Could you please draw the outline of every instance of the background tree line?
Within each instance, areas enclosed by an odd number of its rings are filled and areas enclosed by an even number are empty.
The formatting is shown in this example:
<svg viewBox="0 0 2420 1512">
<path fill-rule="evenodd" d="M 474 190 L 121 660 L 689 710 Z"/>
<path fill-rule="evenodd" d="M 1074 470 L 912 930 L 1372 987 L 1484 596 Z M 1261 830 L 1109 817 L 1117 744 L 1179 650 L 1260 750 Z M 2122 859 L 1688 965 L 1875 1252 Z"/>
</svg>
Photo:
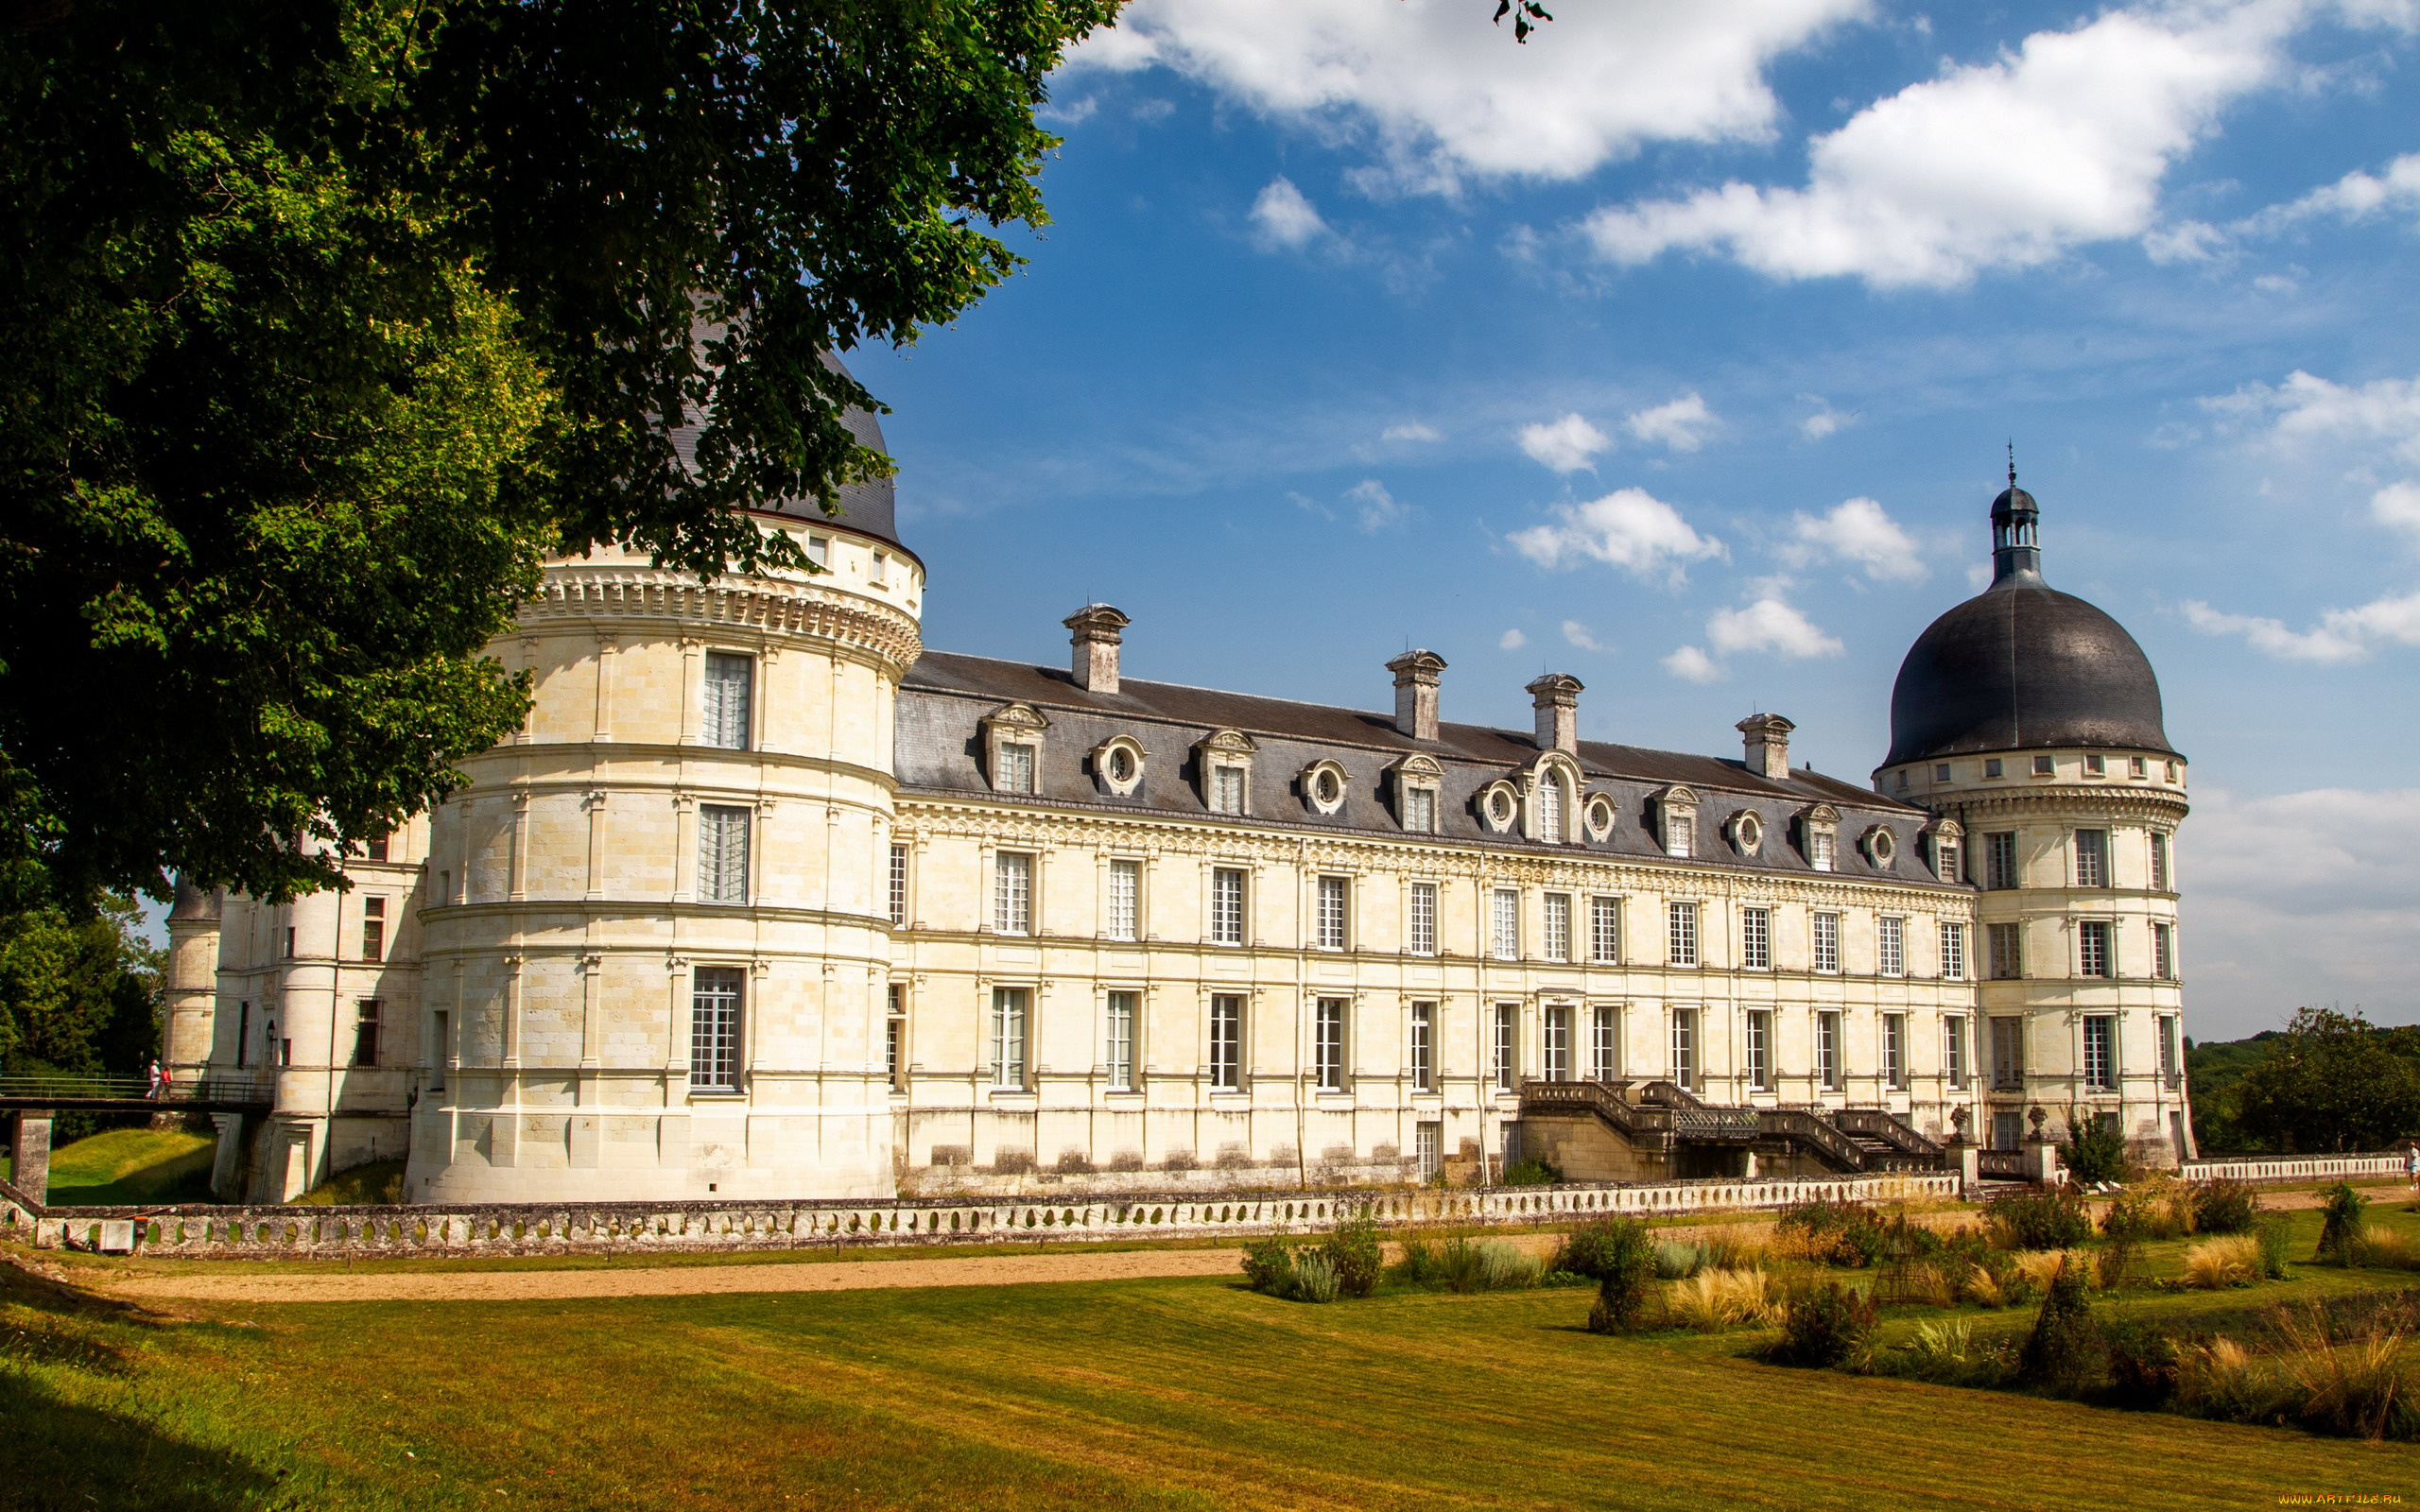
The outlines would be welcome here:
<svg viewBox="0 0 2420 1512">
<path fill-rule="evenodd" d="M 2265 1031 L 2243 1040 L 2195 1044 L 2188 1041 L 2187 1069 L 2197 1145 L 2204 1151 L 2308 1154 L 2379 1150 L 2420 1135 L 2420 1026 L 2380 1027 L 2368 1023 L 2360 1013 L 2305 1007 L 2281 1030 Z"/>
</svg>

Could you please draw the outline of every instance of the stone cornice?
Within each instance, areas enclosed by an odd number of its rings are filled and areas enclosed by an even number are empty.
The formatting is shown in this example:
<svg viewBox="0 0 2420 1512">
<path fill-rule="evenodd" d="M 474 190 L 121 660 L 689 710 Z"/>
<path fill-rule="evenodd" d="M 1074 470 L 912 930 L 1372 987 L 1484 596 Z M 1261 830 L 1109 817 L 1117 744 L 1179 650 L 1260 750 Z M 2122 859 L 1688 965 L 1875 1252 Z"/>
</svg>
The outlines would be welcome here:
<svg viewBox="0 0 2420 1512">
<path fill-rule="evenodd" d="M 2189 814 L 2189 805 L 2182 794 L 2167 789 L 2064 782 L 2006 789 L 1988 788 L 1927 795 L 1924 806 L 1960 817 L 1970 831 L 1992 816 L 2069 816 L 2088 814 L 2177 825 Z"/>
<path fill-rule="evenodd" d="M 539 593 L 519 607 L 523 629 L 535 629 L 551 621 L 648 620 L 693 631 L 703 627 L 730 627 L 769 634 L 815 637 L 869 653 L 900 674 L 922 655 L 921 634 L 914 617 L 888 604 L 810 583 L 734 576 L 707 583 L 677 571 L 631 566 L 594 566 L 573 563 L 548 566 Z"/>
</svg>

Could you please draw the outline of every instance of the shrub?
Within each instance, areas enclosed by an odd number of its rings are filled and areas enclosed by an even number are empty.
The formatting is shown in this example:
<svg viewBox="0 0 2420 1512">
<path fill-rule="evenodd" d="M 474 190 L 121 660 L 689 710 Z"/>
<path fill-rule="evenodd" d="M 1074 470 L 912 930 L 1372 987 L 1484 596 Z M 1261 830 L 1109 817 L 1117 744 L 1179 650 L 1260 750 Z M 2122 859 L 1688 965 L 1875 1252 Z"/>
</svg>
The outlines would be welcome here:
<svg viewBox="0 0 2420 1512">
<path fill-rule="evenodd" d="M 1287 1296 L 1296 1300 L 1312 1303 L 1327 1303 L 1337 1299 L 1340 1289 L 1337 1267 L 1324 1249 L 1305 1247 L 1293 1257 L 1293 1269 Z"/>
<path fill-rule="evenodd" d="M 1338 1224 L 1331 1229 L 1321 1249 L 1334 1271 L 1340 1293 L 1348 1297 L 1366 1297 L 1375 1289 L 1383 1271 L 1383 1261 L 1375 1222 L 1364 1216 Z"/>
<path fill-rule="evenodd" d="M 1508 1186 L 1544 1185 L 1559 1184 L 1564 1179 L 1559 1168 L 1545 1160 L 1533 1157 L 1522 1160 L 1504 1170 L 1500 1184 Z"/>
<path fill-rule="evenodd" d="M 2258 1253 L 2260 1277 L 2269 1280 L 2288 1280 L 2287 1263 L 2290 1225 L 2282 1214 L 2271 1214 L 2263 1217 L 2256 1227 L 2253 1234 Z"/>
<path fill-rule="evenodd" d="M 2175 1391 L 2180 1354 L 2173 1340 L 2163 1331 L 2135 1319 L 2122 1318 L 2110 1321 L 2101 1330 L 2113 1394 L 2129 1405 L 2151 1407 L 2164 1403 Z"/>
<path fill-rule="evenodd" d="M 2070 1139 L 2059 1147 L 2062 1160 L 2075 1180 L 2088 1185 L 2124 1180 L 2128 1168 L 2124 1137 L 2115 1118 L 2104 1117 L 2071 1104 L 2066 1113 Z"/>
<path fill-rule="evenodd" d="M 1426 1279 L 1421 1282 L 1461 1294 L 1528 1287 L 1537 1284 L 1546 1267 L 1540 1261 L 1501 1241 L 1475 1241 L 1465 1238 L 1453 1238 L 1426 1262 Z"/>
<path fill-rule="evenodd" d="M 2083 1242 L 2092 1233 L 2088 1209 L 2081 1194 L 2071 1190 L 2018 1192 L 1992 1199 L 1984 1209 L 1983 1221 L 1997 1245 L 2004 1248 L 2036 1250 L 2069 1248 Z"/>
<path fill-rule="evenodd" d="M 2042 1306 L 2019 1359 L 2019 1380 L 2068 1393 L 2082 1389 L 2100 1365 L 2100 1338 L 2089 1313 L 2084 1266 L 2064 1256 L 2048 1282 Z"/>
<path fill-rule="evenodd" d="M 1653 1246 L 1645 1225 L 1636 1219 L 1618 1218 L 1606 1221 L 1593 1244 L 1600 1292 L 1591 1311 L 1587 1325 L 1592 1332 L 1610 1333 L 1634 1332 L 1643 1324 L 1647 1311 L 1654 1267 Z"/>
<path fill-rule="evenodd" d="M 2256 1191 L 2249 1182 L 2222 1177 L 2194 1184 L 2191 1190 L 2193 1227 L 2197 1232 L 2207 1234 L 2233 1234 L 2252 1231 L 2258 1218 L 2259 1207 Z"/>
<path fill-rule="evenodd" d="M 2354 1263 L 2365 1235 L 2365 1198 L 2346 1182 L 2340 1181 L 2324 1192 L 2326 1200 L 2323 1230 L 2318 1250 L 2318 1259 L 2346 1265 Z"/>
<path fill-rule="evenodd" d="M 2231 1235 L 2207 1240 L 2190 1246 L 2186 1253 L 2184 1279 L 2188 1286 L 2211 1290 L 2252 1284 L 2264 1271 L 2258 1238 L 2249 1235 Z"/>
<path fill-rule="evenodd" d="M 2119 1194 L 2102 1218 L 2101 1228 L 2106 1242 L 2099 1259 L 2099 1282 L 2103 1291 L 2117 1290 L 2135 1280 L 2141 1262 L 2141 1247 L 2158 1225 L 2157 1206 L 2149 1193 L 2130 1191 Z"/>
<path fill-rule="evenodd" d="M 1294 1247 L 1278 1234 L 1247 1243 L 1243 1252 L 1242 1268 L 1250 1288 L 1256 1292 L 1281 1297 L 1288 1294 L 1294 1269 Z"/>
<path fill-rule="evenodd" d="M 1549 1268 L 1599 1280 L 1605 1275 L 1609 1258 L 1626 1240 L 1619 1236 L 1645 1232 L 1645 1226 L 1640 1220 L 1625 1217 L 1606 1217 L 1585 1222 L 1565 1234 Z"/>
<path fill-rule="evenodd" d="M 1704 1267 L 1704 1253 L 1699 1246 L 1689 1243 L 1664 1241 L 1655 1246 L 1654 1268 L 1657 1279 L 1668 1280 L 1683 1280 L 1694 1276 Z"/>
<path fill-rule="evenodd" d="M 1714 1332 L 1737 1324 L 1767 1322 L 1774 1309 L 1766 1275 L 1758 1270 L 1706 1269 L 1673 1287 L 1667 1302 L 1676 1321 L 1700 1332 Z"/>
<path fill-rule="evenodd" d="M 1767 1358 L 1780 1364 L 1815 1367 L 1863 1364 L 1868 1355 L 1878 1312 L 1873 1300 L 1859 1289 L 1833 1281 L 1790 1296 L 1783 1307 L 1781 1335 L 1765 1352 Z"/>
<path fill-rule="evenodd" d="M 1441 1246 L 1427 1240 L 1414 1238 L 1404 1243 L 1402 1259 L 1392 1268 L 1394 1278 L 1409 1285 L 1432 1288 L 1443 1284 L 1443 1264 Z"/>
</svg>

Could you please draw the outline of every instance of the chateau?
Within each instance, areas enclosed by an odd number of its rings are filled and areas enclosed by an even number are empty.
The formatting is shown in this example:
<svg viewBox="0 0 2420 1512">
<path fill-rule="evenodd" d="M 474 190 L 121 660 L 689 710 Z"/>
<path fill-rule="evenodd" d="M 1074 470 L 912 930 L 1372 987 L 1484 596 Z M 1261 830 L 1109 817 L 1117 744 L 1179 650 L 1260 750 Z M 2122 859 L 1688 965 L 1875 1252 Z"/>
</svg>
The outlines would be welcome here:
<svg viewBox="0 0 2420 1512">
<path fill-rule="evenodd" d="M 2042 581 L 2034 501 L 2012 484 L 1994 505 L 1996 582 L 1927 630 L 1899 673 L 1890 752 L 1867 790 L 1790 765 L 1789 719 L 1753 716 L 1729 759 L 1580 740 L 1578 679 L 1538 678 L 1530 730 L 1443 720 L 1444 661 L 1420 650 L 1391 661 L 1392 711 L 1362 712 L 1142 680 L 1120 664 L 1127 616 L 1103 604 L 1069 615 L 1069 664 L 1041 667 L 923 647 L 924 566 L 897 536 L 889 483 L 854 487 L 836 520 L 801 506 L 767 513 L 821 571 L 700 581 L 608 551 L 555 562 L 494 655 L 533 677 L 535 707 L 514 739 L 462 763 L 468 785 L 348 867 L 351 887 L 280 904 L 183 889 L 170 917 L 169 1060 L 179 1077 L 253 1078 L 272 1102 L 267 1119 L 224 1115 L 216 1184 L 224 1195 L 276 1201 L 365 1160 L 406 1160 L 406 1201 L 751 1198 L 1490 1179 L 1530 1156 L 1587 1180 L 1939 1163 L 1963 1141 L 2007 1155 L 2081 1111 L 2116 1122 L 2149 1164 L 2187 1155 L 2173 835 L 2186 812 L 2184 760 L 2167 745 L 2152 670 L 2120 626 Z"/>
</svg>

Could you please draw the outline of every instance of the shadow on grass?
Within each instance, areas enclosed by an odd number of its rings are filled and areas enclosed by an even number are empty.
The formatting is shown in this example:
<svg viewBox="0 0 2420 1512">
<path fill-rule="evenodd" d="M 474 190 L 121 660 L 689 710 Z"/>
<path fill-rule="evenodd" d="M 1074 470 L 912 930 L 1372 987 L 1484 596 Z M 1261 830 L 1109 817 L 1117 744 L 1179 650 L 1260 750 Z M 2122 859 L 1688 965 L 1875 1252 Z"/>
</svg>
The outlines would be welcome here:
<svg viewBox="0 0 2420 1512">
<path fill-rule="evenodd" d="M 63 1401 L 26 1372 L 0 1366 L 0 1503 L 30 1512 L 218 1512 L 218 1508 L 259 1512 L 296 1504 L 281 1492 L 278 1479 L 233 1456 L 170 1439 L 147 1423 L 103 1409 Z"/>
</svg>

